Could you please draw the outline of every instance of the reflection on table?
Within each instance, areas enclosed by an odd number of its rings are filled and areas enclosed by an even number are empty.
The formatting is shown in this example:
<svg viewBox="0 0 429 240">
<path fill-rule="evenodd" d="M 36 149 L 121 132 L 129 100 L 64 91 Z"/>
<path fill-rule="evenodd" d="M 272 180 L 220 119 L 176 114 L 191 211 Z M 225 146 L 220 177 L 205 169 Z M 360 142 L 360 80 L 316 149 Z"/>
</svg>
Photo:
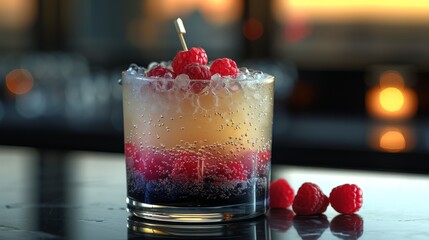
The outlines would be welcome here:
<svg viewBox="0 0 429 240">
<path fill-rule="evenodd" d="M 297 216 L 289 209 L 272 209 L 264 216 L 243 221 L 209 224 L 185 224 L 157 222 L 130 217 L 125 208 L 125 167 L 122 154 L 107 154 L 84 152 L 57 153 L 53 152 L 42 152 L 31 149 L 2 147 L 0 153 L 0 174 L 3 178 L 0 184 L 0 239 L 7 239 L 202 239 L 359 239 L 429 239 L 429 221 L 427 217 L 429 207 L 426 203 L 429 196 L 429 178 L 425 175 L 398 174 L 318 168 L 303 168 L 279 165 L 273 165 L 272 179 L 286 178 L 296 191 L 303 182 L 309 181 L 318 184 L 326 195 L 332 188 L 343 183 L 355 183 L 363 189 L 364 197 L 363 207 L 357 214 L 349 215 L 338 214 L 330 206 L 324 214 L 312 216 Z"/>
</svg>

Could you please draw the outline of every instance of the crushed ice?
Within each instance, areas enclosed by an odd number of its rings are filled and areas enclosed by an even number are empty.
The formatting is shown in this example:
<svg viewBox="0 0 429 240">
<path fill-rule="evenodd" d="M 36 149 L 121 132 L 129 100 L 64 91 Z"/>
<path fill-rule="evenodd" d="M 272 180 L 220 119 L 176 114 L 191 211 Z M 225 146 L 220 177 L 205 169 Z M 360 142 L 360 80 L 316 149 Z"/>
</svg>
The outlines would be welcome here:
<svg viewBox="0 0 429 240">
<path fill-rule="evenodd" d="M 185 89 L 188 88 L 190 81 L 191 81 L 188 75 L 184 74 L 181 74 L 176 77 L 175 81 L 177 88 L 181 89 Z"/>
<path fill-rule="evenodd" d="M 230 76 L 225 76 L 223 77 L 219 74 L 215 74 L 211 76 L 210 84 L 202 92 L 206 93 L 206 90 L 214 91 L 214 90 L 222 88 L 226 89 L 229 92 L 233 92 L 238 91 L 244 88 L 244 87 L 248 87 L 252 89 L 256 89 L 260 85 L 259 81 L 244 81 L 247 80 L 262 80 L 267 76 L 264 72 L 246 68 L 247 67 L 241 67 L 238 74 L 234 77 Z M 171 73 L 166 73 L 166 75 L 161 78 L 159 78 L 161 82 L 156 88 L 157 90 L 162 91 L 170 91 L 175 89 L 179 89 L 186 90 L 190 88 L 191 81 L 186 74 L 180 74 L 172 81 L 172 77 L 173 77 Z M 139 65 L 132 63 L 126 71 L 127 74 L 132 75 L 141 75 L 145 76 L 147 73 L 149 71 L 155 67 L 160 65 L 166 68 L 172 69 L 172 61 L 165 61 L 161 62 L 151 62 L 147 68 L 138 66 Z M 118 82 L 121 84 L 121 81 Z"/>
</svg>

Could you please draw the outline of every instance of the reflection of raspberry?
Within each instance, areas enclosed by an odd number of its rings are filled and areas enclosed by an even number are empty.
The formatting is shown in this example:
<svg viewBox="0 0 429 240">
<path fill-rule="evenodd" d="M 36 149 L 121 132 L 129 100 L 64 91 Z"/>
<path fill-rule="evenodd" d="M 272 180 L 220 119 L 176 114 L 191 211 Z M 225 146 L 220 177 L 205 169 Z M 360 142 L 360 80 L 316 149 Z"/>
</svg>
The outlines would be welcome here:
<svg viewBox="0 0 429 240">
<path fill-rule="evenodd" d="M 274 181 L 270 184 L 269 193 L 269 204 L 271 208 L 285 208 L 289 207 L 292 203 L 294 198 L 294 192 L 292 188 L 289 184 L 285 179 L 279 179 L 275 181 Z"/>
<path fill-rule="evenodd" d="M 211 75 L 209 70 L 207 66 L 201 64 L 195 63 L 191 63 L 184 68 L 184 72 L 183 73 L 188 75 L 190 79 L 195 80 L 209 80 L 211 79 Z M 191 82 L 191 88 L 194 93 L 200 93 L 208 84 L 208 82 L 204 81 L 198 82 L 200 81 L 195 81 Z"/>
<path fill-rule="evenodd" d="M 175 78 L 175 75 L 173 71 L 160 65 L 158 65 L 150 70 L 147 74 L 148 77 L 160 77 L 171 78 Z"/>
<path fill-rule="evenodd" d="M 284 208 L 286 209 L 276 208 L 278 209 L 270 209 L 268 215 L 268 220 L 270 227 L 271 228 L 280 232 L 287 232 L 292 225 L 292 221 L 295 215 L 293 211 L 289 209 Z"/>
<path fill-rule="evenodd" d="M 309 215 L 320 214 L 324 212 L 329 204 L 329 199 L 321 190 L 315 183 L 306 182 L 299 188 L 292 205 L 294 212 L 298 215 Z"/>
<path fill-rule="evenodd" d="M 363 201 L 362 192 L 358 186 L 354 184 L 345 184 L 336 187 L 331 191 L 329 199 L 330 199 L 331 205 L 337 212 L 345 214 L 350 214 L 354 213 L 360 209 L 362 205 Z"/>
<path fill-rule="evenodd" d="M 341 239 L 357 239 L 362 236 L 363 232 L 364 223 L 362 218 L 359 215 L 355 214 L 341 214 L 339 215 L 338 215 L 332 219 L 330 225 L 330 229 L 333 235 L 336 236 Z"/>
<path fill-rule="evenodd" d="M 319 239 L 323 233 L 329 226 L 329 220 L 328 220 L 326 215 L 322 214 L 317 214 L 319 215 L 304 216 L 296 215 L 293 220 L 293 225 L 299 235 L 302 239 L 307 240 Z"/>
<path fill-rule="evenodd" d="M 218 73 L 219 74 L 222 76 L 235 76 L 239 71 L 236 64 L 232 59 L 226 58 L 220 58 L 222 59 L 217 59 L 212 62 L 210 69 L 211 73 L 214 74 Z"/>
<path fill-rule="evenodd" d="M 186 66 L 191 63 L 198 63 L 203 65 L 207 64 L 208 60 L 207 54 L 203 48 L 191 48 L 190 50 L 186 51 L 179 51 L 174 58 L 172 63 L 172 67 L 176 75 L 182 74 Z"/>
</svg>

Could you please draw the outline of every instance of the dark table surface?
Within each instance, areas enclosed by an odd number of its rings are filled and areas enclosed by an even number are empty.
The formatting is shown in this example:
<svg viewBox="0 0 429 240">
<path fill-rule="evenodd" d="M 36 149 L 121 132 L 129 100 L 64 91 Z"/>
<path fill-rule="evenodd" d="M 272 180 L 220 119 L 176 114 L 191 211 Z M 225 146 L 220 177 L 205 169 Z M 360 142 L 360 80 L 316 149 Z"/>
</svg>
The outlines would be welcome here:
<svg viewBox="0 0 429 240">
<path fill-rule="evenodd" d="M 356 215 L 339 215 L 330 206 L 324 214 L 310 217 L 295 217 L 290 209 L 272 210 L 265 216 L 249 220 L 224 224 L 170 224 L 130 219 L 125 208 L 125 168 L 122 154 L 82 152 L 43 151 L 29 148 L 0 147 L 0 239 L 232 239 L 394 239 L 429 239 L 429 176 L 400 173 L 378 172 L 274 165 L 272 178 L 286 178 L 295 190 L 306 181 L 316 182 L 327 195 L 336 186 L 345 183 L 355 183 L 362 188 L 364 195 L 364 205 Z"/>
</svg>

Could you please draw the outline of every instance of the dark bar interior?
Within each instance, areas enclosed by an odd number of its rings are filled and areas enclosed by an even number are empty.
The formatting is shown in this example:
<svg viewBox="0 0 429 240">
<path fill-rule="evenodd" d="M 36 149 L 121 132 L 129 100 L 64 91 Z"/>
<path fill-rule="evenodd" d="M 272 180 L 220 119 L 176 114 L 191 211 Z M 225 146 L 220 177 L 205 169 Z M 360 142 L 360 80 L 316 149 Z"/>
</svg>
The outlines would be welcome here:
<svg viewBox="0 0 429 240">
<path fill-rule="evenodd" d="M 0 144 L 5 156 L 0 157 L 2 168 L 8 165 L 9 152 L 25 152 L 29 158 L 25 172 L 35 190 L 36 211 L 31 204 L 25 206 L 38 216 L 36 227 L 23 220 L 18 225 L 39 233 L 19 236 L 35 236 L 44 238 L 86 239 L 96 235 L 81 236 L 66 229 L 75 207 L 72 195 L 76 184 L 73 174 L 81 170 L 70 157 L 83 152 L 122 159 L 124 150 L 122 96 L 118 80 L 132 62 L 145 67 L 152 62 L 172 59 L 181 48 L 173 23 L 174 19 L 181 16 L 187 27 L 186 39 L 189 46 L 203 47 L 211 59 L 226 57 L 235 59 L 238 65 L 262 70 L 275 76 L 275 99 L 272 147 L 272 167 L 286 166 L 323 169 L 327 170 L 369 172 L 373 174 L 396 174 L 426 177 L 429 171 L 429 4 L 424 1 L 365 1 L 357 2 L 301 0 L 236 0 L 232 1 L 152 0 L 101 1 L 97 0 L 0 0 Z M 12 230 L 0 222 L 0 232 L 8 237 Z M 15 209 L 15 204 L 0 200 L 4 209 Z M 102 207 L 114 213 L 125 209 L 106 205 Z M 84 220 L 92 223 L 105 220 L 90 216 Z M 258 235 L 266 226 L 265 219 L 258 227 Z M 131 234 L 128 239 L 140 239 Z"/>
<path fill-rule="evenodd" d="M 28 3 L 4 4 L 3 11 L 11 16 L 2 18 L 0 48 L 1 104 L 0 118 L 1 144 L 57 150 L 83 150 L 109 152 L 123 152 L 121 90 L 117 82 L 122 71 L 132 62 L 145 66 L 151 62 L 170 59 L 181 47 L 173 29 L 172 19 L 180 14 L 188 26 L 187 40 L 191 46 L 203 46 L 211 57 L 226 56 L 236 59 L 239 65 L 259 68 L 276 76 L 274 136 L 273 143 L 273 162 L 283 164 L 310 165 L 427 173 L 426 121 L 429 109 L 427 94 L 428 63 L 427 29 L 429 24 L 425 18 L 406 18 L 408 13 L 390 9 L 385 18 L 380 17 L 364 4 L 357 10 L 346 4 L 336 6 L 350 14 L 328 14 L 336 11 L 315 7 L 307 9 L 298 2 L 276 1 L 239 1 L 232 3 L 195 3 L 184 1 L 180 8 L 168 1 L 126 1 L 122 3 L 105 3 L 101 1 L 59 1 L 41 0 Z M 302 159 L 288 156 L 303 154 Z M 352 156 L 366 155 L 358 160 Z M 395 13 L 402 21 L 394 20 Z M 219 13 L 229 17 L 218 18 Z"/>
</svg>

